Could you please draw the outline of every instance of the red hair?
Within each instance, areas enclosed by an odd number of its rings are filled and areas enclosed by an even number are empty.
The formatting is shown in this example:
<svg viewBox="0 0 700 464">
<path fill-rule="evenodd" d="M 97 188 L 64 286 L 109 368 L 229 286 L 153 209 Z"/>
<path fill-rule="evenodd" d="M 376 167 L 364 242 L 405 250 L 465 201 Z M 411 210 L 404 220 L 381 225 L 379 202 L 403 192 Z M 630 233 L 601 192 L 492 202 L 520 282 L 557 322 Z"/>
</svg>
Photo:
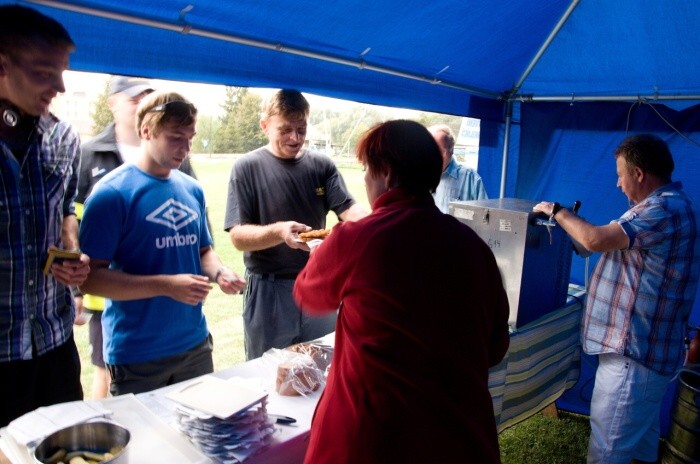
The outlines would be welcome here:
<svg viewBox="0 0 700 464">
<path fill-rule="evenodd" d="M 380 172 L 385 173 L 390 169 L 395 176 L 399 186 L 418 193 L 425 192 L 433 192 L 439 183 L 442 170 L 442 159 L 439 147 L 430 133 L 424 126 L 416 122 L 408 120 L 395 120 L 378 124 L 368 130 L 362 137 L 357 146 L 357 158 L 363 165 L 368 166 L 372 172 Z"/>
</svg>

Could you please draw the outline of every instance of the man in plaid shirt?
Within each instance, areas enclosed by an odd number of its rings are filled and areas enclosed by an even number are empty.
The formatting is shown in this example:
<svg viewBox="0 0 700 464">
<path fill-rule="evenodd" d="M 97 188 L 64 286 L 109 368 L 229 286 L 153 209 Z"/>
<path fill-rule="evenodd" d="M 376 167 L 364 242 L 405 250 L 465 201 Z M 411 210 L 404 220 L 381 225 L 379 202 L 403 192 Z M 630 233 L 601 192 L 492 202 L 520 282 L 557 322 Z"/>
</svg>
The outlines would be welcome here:
<svg viewBox="0 0 700 464">
<path fill-rule="evenodd" d="M 16 5 L 0 6 L 0 380 L 0 428 L 23 414 L 39 407 L 83 398 L 79 355 L 73 338 L 74 306 L 70 287 L 82 284 L 89 273 L 89 258 L 84 254 L 77 259 L 53 263 L 48 274 L 41 272 L 50 247 L 78 250 L 78 226 L 74 210 L 79 161 L 79 137 L 70 125 L 55 118 L 49 111 L 50 100 L 65 90 L 62 77 L 74 45 L 67 31 L 56 21 L 30 8 Z"/>
<path fill-rule="evenodd" d="M 588 463 L 627 463 L 656 462 L 658 453 L 660 403 L 674 374 L 683 365 L 685 332 L 694 300 L 700 272 L 700 241 L 696 240 L 698 215 L 680 182 L 670 180 L 675 163 L 666 143 L 654 135 L 639 135 L 626 138 L 615 151 L 618 185 L 633 206 L 618 219 L 605 226 L 593 226 L 557 203 L 541 202 L 533 209 L 550 215 L 576 240 L 589 250 L 603 252 L 592 277 L 582 329 L 582 342 L 585 353 L 599 356 L 591 404 L 591 431 L 588 454 Z"/>
</svg>

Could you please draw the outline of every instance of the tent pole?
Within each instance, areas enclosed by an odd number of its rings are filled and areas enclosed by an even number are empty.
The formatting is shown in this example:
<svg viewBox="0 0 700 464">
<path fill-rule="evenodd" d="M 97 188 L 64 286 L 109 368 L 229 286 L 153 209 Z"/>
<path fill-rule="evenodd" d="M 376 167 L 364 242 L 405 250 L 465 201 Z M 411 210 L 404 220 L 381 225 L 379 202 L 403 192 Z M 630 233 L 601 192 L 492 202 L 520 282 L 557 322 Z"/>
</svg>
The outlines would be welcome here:
<svg viewBox="0 0 700 464">
<path fill-rule="evenodd" d="M 535 55 L 520 78 L 515 84 L 510 92 L 512 96 L 517 93 L 533 69 L 566 22 L 581 0 L 573 0 L 545 41 Z"/>
<path fill-rule="evenodd" d="M 504 144 L 502 162 L 501 182 L 500 187 L 499 198 L 505 198 L 506 178 L 508 159 L 509 143 L 511 126 L 513 106 L 513 102 L 509 100 L 506 104 L 506 121 L 504 139 Z"/>
<path fill-rule="evenodd" d="M 649 95 L 610 95 L 606 96 L 600 95 L 577 95 L 573 94 L 567 95 L 516 95 L 511 96 L 511 99 L 523 102 L 600 102 L 627 101 L 631 102 L 638 101 L 644 103 L 651 103 L 664 101 L 693 100 L 700 100 L 700 95 L 661 95 L 657 94 Z"/>
</svg>

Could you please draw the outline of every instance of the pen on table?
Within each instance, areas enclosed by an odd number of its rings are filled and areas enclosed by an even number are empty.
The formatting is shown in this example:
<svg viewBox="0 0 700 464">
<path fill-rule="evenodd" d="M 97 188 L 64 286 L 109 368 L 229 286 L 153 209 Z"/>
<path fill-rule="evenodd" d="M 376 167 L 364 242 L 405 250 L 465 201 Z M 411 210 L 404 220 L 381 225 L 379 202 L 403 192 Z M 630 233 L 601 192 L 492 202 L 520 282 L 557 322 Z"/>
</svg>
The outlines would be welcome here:
<svg viewBox="0 0 700 464">
<path fill-rule="evenodd" d="M 276 423 L 281 424 L 288 425 L 292 424 L 296 422 L 296 419 L 291 417 L 282 415 L 274 414 L 268 414 L 268 417 L 275 419 Z"/>
</svg>

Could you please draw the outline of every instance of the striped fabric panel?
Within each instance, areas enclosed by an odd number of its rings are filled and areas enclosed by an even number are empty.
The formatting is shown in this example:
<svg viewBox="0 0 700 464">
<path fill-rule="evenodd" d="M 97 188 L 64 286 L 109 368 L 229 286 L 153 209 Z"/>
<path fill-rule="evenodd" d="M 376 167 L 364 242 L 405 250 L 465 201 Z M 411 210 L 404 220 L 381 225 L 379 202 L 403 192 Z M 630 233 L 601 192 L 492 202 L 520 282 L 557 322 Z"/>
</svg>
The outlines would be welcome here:
<svg viewBox="0 0 700 464">
<path fill-rule="evenodd" d="M 510 346 L 505 358 L 501 363 L 490 370 L 489 387 L 492 396 L 495 416 L 499 432 L 535 414 L 559 398 L 565 390 L 574 386 L 579 376 L 580 356 L 580 326 L 582 306 L 585 294 L 583 287 L 570 285 L 566 306 L 545 315 L 527 325 L 512 331 L 510 335 Z"/>
</svg>

